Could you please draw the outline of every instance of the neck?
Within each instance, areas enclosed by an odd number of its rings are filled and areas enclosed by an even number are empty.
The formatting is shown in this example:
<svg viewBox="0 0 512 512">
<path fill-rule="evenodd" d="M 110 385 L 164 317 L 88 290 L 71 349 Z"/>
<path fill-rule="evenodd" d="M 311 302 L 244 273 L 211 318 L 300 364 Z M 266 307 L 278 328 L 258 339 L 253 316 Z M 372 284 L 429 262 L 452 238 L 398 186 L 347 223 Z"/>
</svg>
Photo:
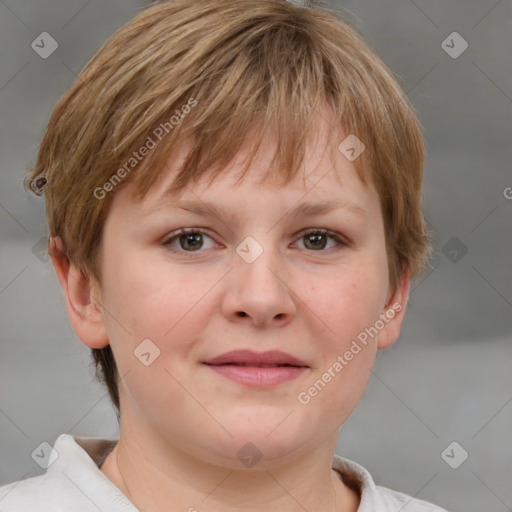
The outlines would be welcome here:
<svg viewBox="0 0 512 512">
<path fill-rule="evenodd" d="M 169 512 L 169 503 L 173 510 L 227 512 L 233 510 L 251 512 L 273 510 L 292 512 L 310 510 L 322 510 L 336 512 L 356 512 L 359 504 L 359 495 L 344 484 L 339 474 L 331 469 L 333 448 L 330 456 L 323 446 L 313 454 L 297 458 L 288 463 L 261 470 L 240 470 L 209 464 L 189 456 L 175 447 L 166 445 L 164 449 L 137 441 L 133 438 L 121 434 L 117 445 L 107 458 L 100 469 L 128 498 L 139 510 L 155 512 Z"/>
</svg>

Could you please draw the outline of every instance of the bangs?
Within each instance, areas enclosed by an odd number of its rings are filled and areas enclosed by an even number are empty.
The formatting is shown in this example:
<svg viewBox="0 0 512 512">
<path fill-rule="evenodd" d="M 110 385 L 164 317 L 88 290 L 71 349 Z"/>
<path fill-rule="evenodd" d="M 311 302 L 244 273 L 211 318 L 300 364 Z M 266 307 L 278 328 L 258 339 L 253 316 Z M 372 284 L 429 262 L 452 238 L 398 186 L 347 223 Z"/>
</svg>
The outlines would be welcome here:
<svg viewBox="0 0 512 512">
<path fill-rule="evenodd" d="M 297 174 L 303 163 L 307 141 L 314 135 L 319 117 L 330 125 L 332 143 L 337 147 L 342 141 L 341 130 L 365 140 L 366 152 L 354 162 L 361 180 L 366 183 L 365 167 L 369 169 L 372 150 L 370 141 L 375 129 L 375 95 L 371 89 L 375 86 L 369 76 L 363 77 L 365 63 L 357 60 L 341 47 L 317 47 L 322 31 L 321 21 L 305 10 L 274 2 L 263 9 L 256 3 L 250 17 L 240 13 L 240 6 L 224 2 L 227 21 L 219 26 L 217 10 L 212 6 L 202 12 L 204 26 L 209 28 L 192 45 L 188 41 L 193 35 L 192 20 L 179 20 L 179 13 L 172 14 L 176 21 L 163 33 L 160 26 L 148 27 L 141 23 L 139 36 L 147 41 L 143 60 L 138 53 L 115 71 L 110 80 L 116 82 L 125 73 L 124 87 L 116 92 L 123 102 L 114 109 L 121 114 L 112 120 L 110 148 L 115 147 L 115 166 L 122 167 L 132 156 L 133 148 L 142 148 L 149 140 L 152 147 L 144 161 L 125 177 L 122 184 L 135 180 L 134 197 L 141 200 L 158 180 L 174 150 L 185 140 L 192 141 L 190 150 L 169 191 L 178 193 L 190 183 L 207 174 L 218 176 L 246 143 L 251 149 L 244 175 L 258 151 L 268 130 L 273 134 L 276 150 L 268 172 L 269 178 L 286 186 Z M 347 37 L 346 28 L 330 26 L 340 32 L 337 37 Z M 127 135 L 126 126 L 133 127 Z M 354 60 L 347 66 L 346 59 Z M 158 65 L 158 74 L 152 70 Z M 151 8 L 145 14 L 151 16 Z"/>
<path fill-rule="evenodd" d="M 103 45 L 55 107 L 39 151 L 37 164 L 24 182 L 26 190 L 41 173 L 48 179 L 45 189 L 49 227 L 64 240 L 68 255 L 84 272 L 89 269 L 101 279 L 97 258 L 104 223 L 115 192 L 135 180 L 134 197 L 140 201 L 160 179 L 183 142 L 191 141 L 191 147 L 167 192 L 178 193 L 190 183 L 209 174 L 213 179 L 224 170 L 245 145 L 251 148 L 242 177 L 247 171 L 269 132 L 275 150 L 266 177 L 284 186 L 296 177 L 303 165 L 307 144 L 314 144 L 319 119 L 329 124 L 329 147 L 334 152 L 347 136 L 356 136 L 365 150 L 352 162 L 363 184 L 372 182 L 380 196 L 394 283 L 408 261 L 415 273 L 421 268 L 428 239 L 419 204 L 424 152 L 423 138 L 413 109 L 394 77 L 358 34 L 332 10 L 296 7 L 285 0 L 258 0 L 249 4 L 241 0 L 194 1 L 174 0 L 154 4 L 120 29 Z"/>
</svg>

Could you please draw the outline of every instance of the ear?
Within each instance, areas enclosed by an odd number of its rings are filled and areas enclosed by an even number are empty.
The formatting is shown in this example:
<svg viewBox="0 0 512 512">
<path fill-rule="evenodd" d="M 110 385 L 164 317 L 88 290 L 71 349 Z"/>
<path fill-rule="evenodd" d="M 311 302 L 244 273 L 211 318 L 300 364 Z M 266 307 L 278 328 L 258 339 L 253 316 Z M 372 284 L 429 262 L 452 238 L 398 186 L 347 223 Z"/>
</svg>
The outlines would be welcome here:
<svg viewBox="0 0 512 512">
<path fill-rule="evenodd" d="M 91 348 L 103 348 L 109 344 L 108 338 L 101 309 L 101 293 L 99 285 L 93 279 L 86 276 L 71 262 L 66 254 L 62 241 L 59 237 L 50 237 L 48 248 L 48 252 L 51 257 L 54 266 L 65 296 L 66 306 L 72 327 L 80 340 L 87 346 Z"/>
<path fill-rule="evenodd" d="M 384 349 L 390 347 L 398 338 L 408 302 L 410 286 L 410 269 L 407 268 L 393 293 L 388 294 L 388 298 L 380 318 L 382 319 L 384 326 L 380 333 L 377 348 Z"/>
</svg>

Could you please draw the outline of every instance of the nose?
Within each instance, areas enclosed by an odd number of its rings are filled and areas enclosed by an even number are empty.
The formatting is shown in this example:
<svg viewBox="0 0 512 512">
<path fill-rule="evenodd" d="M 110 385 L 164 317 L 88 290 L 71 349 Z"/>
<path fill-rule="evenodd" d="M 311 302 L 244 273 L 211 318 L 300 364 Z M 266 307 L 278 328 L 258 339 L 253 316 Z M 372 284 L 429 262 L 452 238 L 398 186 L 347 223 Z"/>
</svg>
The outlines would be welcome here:
<svg viewBox="0 0 512 512">
<path fill-rule="evenodd" d="M 293 299 L 292 283 L 287 283 L 287 273 L 280 258 L 271 249 L 265 249 L 253 262 L 248 262 L 237 254 L 234 255 L 234 267 L 225 281 L 225 291 L 222 306 L 223 314 L 233 322 L 251 323 L 255 327 L 272 326 L 283 326 L 289 323 L 296 314 L 296 305 Z"/>
</svg>

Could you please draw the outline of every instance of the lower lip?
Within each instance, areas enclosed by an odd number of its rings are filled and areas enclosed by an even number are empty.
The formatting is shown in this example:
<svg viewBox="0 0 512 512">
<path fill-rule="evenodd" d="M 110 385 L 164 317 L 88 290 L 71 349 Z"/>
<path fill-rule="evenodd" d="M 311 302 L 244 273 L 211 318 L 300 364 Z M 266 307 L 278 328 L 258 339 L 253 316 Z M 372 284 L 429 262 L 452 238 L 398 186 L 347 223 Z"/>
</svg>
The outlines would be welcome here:
<svg viewBox="0 0 512 512">
<path fill-rule="evenodd" d="M 240 383 L 252 386 L 261 387 L 276 385 L 296 378 L 303 374 L 309 368 L 305 367 L 282 366 L 280 367 L 257 367 L 230 365 L 207 365 L 209 368 L 227 378 Z"/>
</svg>

